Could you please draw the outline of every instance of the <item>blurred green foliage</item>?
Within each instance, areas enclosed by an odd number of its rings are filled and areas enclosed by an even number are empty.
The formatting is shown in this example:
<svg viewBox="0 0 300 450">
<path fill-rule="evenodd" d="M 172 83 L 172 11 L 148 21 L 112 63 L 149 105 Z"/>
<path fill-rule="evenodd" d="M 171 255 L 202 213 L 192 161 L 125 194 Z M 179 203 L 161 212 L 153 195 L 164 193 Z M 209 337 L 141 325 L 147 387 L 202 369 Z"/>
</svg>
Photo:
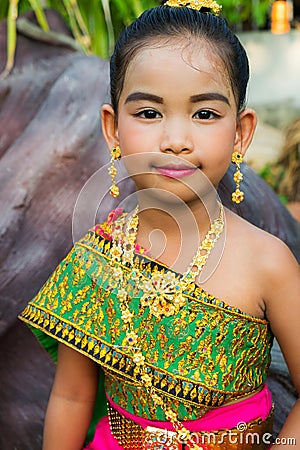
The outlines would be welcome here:
<svg viewBox="0 0 300 450">
<path fill-rule="evenodd" d="M 64 17 L 70 28 L 75 39 L 86 53 L 100 56 L 108 59 L 113 50 L 116 37 L 123 28 L 129 24 L 146 9 L 158 5 L 160 0 L 0 0 L 0 20 L 6 18 L 8 22 L 7 64 L 5 74 L 9 73 L 13 65 L 16 40 L 16 21 L 18 16 L 28 10 L 34 10 L 40 27 L 47 33 L 48 25 L 42 8 L 54 8 Z M 255 28 L 264 26 L 270 10 L 271 0 L 223 0 L 219 2 L 223 7 L 222 14 L 231 26 L 241 29 L 243 23 L 247 22 Z"/>
<path fill-rule="evenodd" d="M 268 0 L 222 0 L 221 3 L 223 6 L 223 14 L 226 19 L 231 26 L 240 25 L 240 29 L 243 23 L 247 22 L 249 27 L 260 28 L 265 26 L 268 17 L 270 13 L 272 1 Z"/>
<path fill-rule="evenodd" d="M 288 200 L 286 196 L 280 193 L 280 186 L 286 175 L 286 171 L 284 167 L 282 165 L 278 164 L 267 163 L 260 171 L 259 174 L 261 178 L 263 178 L 268 185 L 273 188 L 273 189 L 277 194 L 283 204 L 287 204 Z"/>
</svg>

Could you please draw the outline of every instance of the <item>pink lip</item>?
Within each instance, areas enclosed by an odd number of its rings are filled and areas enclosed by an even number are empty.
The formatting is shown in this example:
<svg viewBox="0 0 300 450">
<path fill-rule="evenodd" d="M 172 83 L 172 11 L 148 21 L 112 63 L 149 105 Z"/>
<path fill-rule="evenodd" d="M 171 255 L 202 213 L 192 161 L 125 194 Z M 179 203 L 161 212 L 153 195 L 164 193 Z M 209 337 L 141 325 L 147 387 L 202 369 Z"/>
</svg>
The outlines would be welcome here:
<svg viewBox="0 0 300 450">
<path fill-rule="evenodd" d="M 196 168 L 192 168 L 182 165 L 175 166 L 171 165 L 169 166 L 159 167 L 155 167 L 156 171 L 161 174 L 167 177 L 174 178 L 182 178 L 193 174 L 196 170 Z"/>
</svg>

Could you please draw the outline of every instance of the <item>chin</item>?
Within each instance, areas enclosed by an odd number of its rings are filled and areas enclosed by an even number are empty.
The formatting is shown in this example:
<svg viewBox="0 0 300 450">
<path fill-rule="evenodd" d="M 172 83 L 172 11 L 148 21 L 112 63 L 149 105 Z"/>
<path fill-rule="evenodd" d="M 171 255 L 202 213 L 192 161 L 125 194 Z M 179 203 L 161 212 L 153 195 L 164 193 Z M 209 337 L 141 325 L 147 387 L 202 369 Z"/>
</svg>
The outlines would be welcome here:
<svg viewBox="0 0 300 450">
<path fill-rule="evenodd" d="M 155 208 L 168 210 L 171 207 L 176 208 L 186 206 L 190 204 L 203 201 L 205 196 L 207 196 L 207 192 L 205 192 L 202 199 L 200 194 L 184 187 L 171 189 L 161 186 L 153 187 L 137 186 L 138 194 L 141 202 Z"/>
</svg>

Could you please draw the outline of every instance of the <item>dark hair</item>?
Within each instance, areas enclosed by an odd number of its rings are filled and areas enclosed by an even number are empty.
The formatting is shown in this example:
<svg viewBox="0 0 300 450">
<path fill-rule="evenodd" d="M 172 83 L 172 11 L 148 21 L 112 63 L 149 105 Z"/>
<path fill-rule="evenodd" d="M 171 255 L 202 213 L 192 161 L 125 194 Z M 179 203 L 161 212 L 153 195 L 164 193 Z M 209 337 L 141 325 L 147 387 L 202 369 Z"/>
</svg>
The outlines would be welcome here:
<svg viewBox="0 0 300 450">
<path fill-rule="evenodd" d="M 249 74 L 249 68 L 248 59 L 245 50 L 236 36 L 229 28 L 224 19 L 209 13 L 199 11 L 186 7 L 177 7 L 160 6 L 147 10 L 120 34 L 116 44 L 114 52 L 111 58 L 110 66 L 111 88 L 111 101 L 114 109 L 117 114 L 119 100 L 123 87 L 126 71 L 130 62 L 139 51 L 160 37 L 170 38 L 175 37 L 181 38 L 186 36 L 200 38 L 206 41 L 218 55 L 226 66 L 239 113 L 244 108 Z"/>
</svg>

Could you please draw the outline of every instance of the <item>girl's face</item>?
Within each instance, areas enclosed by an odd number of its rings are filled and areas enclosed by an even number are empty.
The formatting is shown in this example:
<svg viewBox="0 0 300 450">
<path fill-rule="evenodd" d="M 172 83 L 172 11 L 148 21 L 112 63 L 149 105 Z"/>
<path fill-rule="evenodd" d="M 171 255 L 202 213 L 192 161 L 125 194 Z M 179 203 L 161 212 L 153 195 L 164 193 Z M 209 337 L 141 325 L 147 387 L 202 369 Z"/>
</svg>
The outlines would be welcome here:
<svg viewBox="0 0 300 450">
<path fill-rule="evenodd" d="M 153 187 L 172 192 L 187 202 L 192 201 L 194 195 L 186 185 L 192 182 L 199 168 L 216 188 L 228 168 L 234 149 L 243 152 L 241 137 L 241 127 L 238 123 L 237 108 L 227 71 L 219 57 L 212 53 L 211 49 L 201 41 L 190 45 L 181 44 L 148 47 L 141 50 L 128 66 L 120 98 L 117 121 L 113 121 L 113 112 L 104 107 L 103 116 L 104 133 L 110 146 L 120 145 L 122 156 L 139 155 L 137 164 L 133 171 L 143 174 L 134 177 L 138 189 Z"/>
</svg>

